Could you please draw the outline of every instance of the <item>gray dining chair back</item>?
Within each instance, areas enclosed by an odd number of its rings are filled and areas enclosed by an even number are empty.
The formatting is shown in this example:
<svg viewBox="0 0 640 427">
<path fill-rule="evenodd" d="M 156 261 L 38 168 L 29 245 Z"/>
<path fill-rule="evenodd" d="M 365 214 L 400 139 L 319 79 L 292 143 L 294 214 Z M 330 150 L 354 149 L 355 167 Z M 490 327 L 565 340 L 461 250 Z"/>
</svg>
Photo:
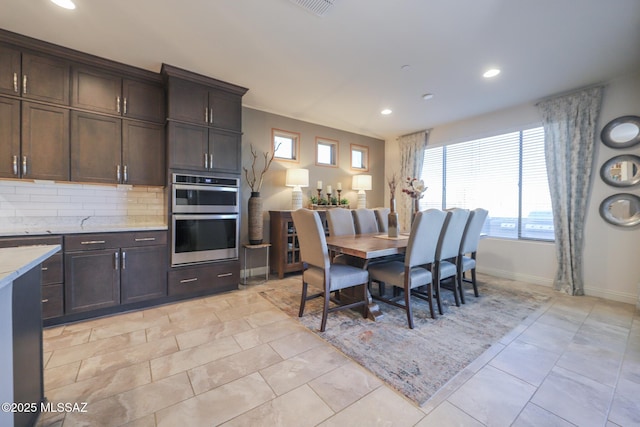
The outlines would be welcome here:
<svg viewBox="0 0 640 427">
<path fill-rule="evenodd" d="M 364 317 L 366 317 L 368 304 L 367 289 L 369 275 L 368 271 L 357 267 L 342 264 L 330 263 L 324 228 L 318 212 L 306 209 L 298 209 L 292 213 L 293 222 L 298 234 L 298 239 L 301 255 L 301 260 L 305 266 L 302 276 L 302 291 L 299 317 L 303 316 L 306 301 L 322 296 L 324 300 L 320 332 L 325 331 L 328 313 L 338 310 L 358 307 L 362 307 Z M 331 298 L 331 293 L 343 289 L 361 285 L 362 291 L 362 299 L 353 303 L 343 304 L 338 298 Z M 311 295 L 307 295 L 308 284 L 322 291 Z M 334 302 L 337 306 L 329 308 L 330 302 Z"/>
<path fill-rule="evenodd" d="M 376 217 L 374 212 L 372 209 L 360 208 L 352 211 L 353 216 L 355 225 L 356 234 L 364 234 L 375 233 L 379 232 Z"/>
<path fill-rule="evenodd" d="M 456 306 L 460 306 L 459 291 L 461 287 L 461 272 L 457 270 L 459 254 L 459 250 L 469 214 L 469 210 L 457 208 L 446 210 L 451 213 L 446 222 L 445 227 L 441 236 L 442 240 L 436 253 L 435 266 L 435 271 L 438 275 L 434 280 L 435 284 L 434 286 L 440 314 L 442 314 L 442 303 L 440 293 L 440 282 L 444 279 L 452 277 L 454 284 L 453 290 Z"/>
<path fill-rule="evenodd" d="M 390 212 L 390 208 L 375 208 L 374 211 L 376 218 L 379 232 L 388 232 L 388 217 Z"/>
<path fill-rule="evenodd" d="M 350 209 L 336 208 L 326 210 L 326 217 L 330 236 L 352 235 L 356 234 L 353 216 Z"/>
<path fill-rule="evenodd" d="M 457 267 L 463 277 L 461 278 L 460 289 L 460 298 L 462 303 L 465 303 L 464 289 L 462 288 L 462 284 L 469 281 L 464 276 L 465 271 L 471 271 L 471 278 L 470 282 L 473 287 L 475 297 L 479 297 L 476 276 L 477 253 L 482 229 L 488 215 L 488 211 L 482 208 L 478 208 L 470 212 L 470 213 L 460 247 L 460 253 Z"/>
<path fill-rule="evenodd" d="M 413 329 L 414 325 L 412 313 L 411 295 L 428 301 L 431 317 L 435 319 L 435 313 L 433 305 L 433 282 L 434 276 L 431 268 L 435 259 L 435 254 L 441 241 L 440 237 L 446 218 L 452 214 L 435 209 L 431 209 L 417 213 L 413 222 L 405 254 L 404 262 L 394 261 L 370 265 L 369 270 L 370 277 L 369 285 L 375 281 L 391 285 L 395 288 L 403 289 L 404 304 L 399 303 L 400 296 L 395 292 L 390 298 L 383 294 L 374 297 L 389 304 L 402 308 L 406 311 L 408 326 Z M 423 286 L 427 291 L 420 290 Z"/>
</svg>

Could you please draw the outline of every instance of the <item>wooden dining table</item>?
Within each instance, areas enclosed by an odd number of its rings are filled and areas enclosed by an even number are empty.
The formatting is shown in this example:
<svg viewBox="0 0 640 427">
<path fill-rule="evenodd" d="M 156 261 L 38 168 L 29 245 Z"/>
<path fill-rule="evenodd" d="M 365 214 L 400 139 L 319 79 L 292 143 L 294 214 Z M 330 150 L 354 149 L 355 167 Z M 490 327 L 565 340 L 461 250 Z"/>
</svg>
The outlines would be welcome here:
<svg viewBox="0 0 640 427">
<path fill-rule="evenodd" d="M 365 260 L 363 268 L 367 268 L 368 264 L 380 258 L 404 253 L 408 244 L 409 238 L 409 234 L 401 234 L 397 237 L 389 237 L 386 233 L 377 233 L 373 234 L 367 234 L 336 236 L 327 236 L 326 241 L 329 251 L 353 256 Z M 367 293 L 369 301 L 368 306 L 368 317 L 374 321 L 380 319 L 383 315 L 377 303 L 374 302 L 368 291 Z M 346 289 L 341 292 L 341 298 L 343 294 L 349 299 L 351 299 L 351 293 Z M 353 300 L 358 299 L 354 293 Z"/>
</svg>

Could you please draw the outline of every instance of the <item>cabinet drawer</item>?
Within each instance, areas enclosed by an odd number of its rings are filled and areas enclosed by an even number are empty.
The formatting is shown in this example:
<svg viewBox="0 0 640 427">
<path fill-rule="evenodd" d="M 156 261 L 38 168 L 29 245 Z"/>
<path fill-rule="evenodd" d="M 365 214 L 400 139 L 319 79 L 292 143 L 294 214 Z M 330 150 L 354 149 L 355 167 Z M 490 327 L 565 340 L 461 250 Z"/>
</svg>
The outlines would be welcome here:
<svg viewBox="0 0 640 427">
<path fill-rule="evenodd" d="M 63 283 L 63 256 L 61 252 L 58 252 L 43 262 L 41 267 L 42 271 L 42 279 L 41 281 L 42 285 L 47 285 L 59 283 Z"/>
<path fill-rule="evenodd" d="M 207 291 L 216 292 L 237 289 L 239 281 L 239 274 L 240 268 L 239 261 L 228 262 L 210 265 L 171 270 L 168 275 L 169 279 L 168 290 L 170 296 L 181 295 L 185 295 L 195 293 L 202 293 Z"/>
<path fill-rule="evenodd" d="M 58 284 L 46 285 L 42 286 L 42 315 L 43 319 L 58 317 L 64 315 L 63 300 L 63 285 L 59 283 Z"/>
<path fill-rule="evenodd" d="M 116 249 L 122 246 L 127 246 L 127 243 L 130 239 L 130 233 L 102 233 L 98 234 L 84 234 L 64 235 L 65 252 L 74 251 L 94 250 L 103 249 Z"/>
<path fill-rule="evenodd" d="M 0 248 L 23 246 L 38 245 L 61 245 L 62 247 L 63 241 L 62 236 L 42 236 L 40 237 L 18 237 L 4 238 L 0 239 Z"/>
<path fill-rule="evenodd" d="M 129 243 L 125 246 L 139 246 L 162 245 L 166 245 L 168 236 L 168 231 L 148 231 L 144 232 L 140 231 L 142 232 L 129 233 Z"/>
</svg>

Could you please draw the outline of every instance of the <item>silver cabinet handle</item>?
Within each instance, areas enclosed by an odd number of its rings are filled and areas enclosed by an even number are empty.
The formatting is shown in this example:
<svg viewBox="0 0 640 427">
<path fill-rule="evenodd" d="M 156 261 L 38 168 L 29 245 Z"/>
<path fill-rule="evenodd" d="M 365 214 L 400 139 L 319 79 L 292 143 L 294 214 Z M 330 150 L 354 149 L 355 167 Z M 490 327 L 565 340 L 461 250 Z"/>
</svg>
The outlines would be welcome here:
<svg viewBox="0 0 640 427">
<path fill-rule="evenodd" d="M 210 168 L 213 169 L 213 154 L 209 154 L 210 161 L 209 162 Z"/>
<path fill-rule="evenodd" d="M 114 254 L 114 269 L 117 270 L 119 269 L 119 254 L 120 253 L 116 252 Z"/>
<path fill-rule="evenodd" d="M 204 119 L 205 117 L 205 123 L 208 123 L 209 112 L 208 114 L 209 108 L 207 107 L 205 107 L 205 114 Z"/>
<path fill-rule="evenodd" d="M 127 113 L 127 99 L 125 96 L 123 104 L 124 108 L 123 113 L 125 116 Z"/>
<path fill-rule="evenodd" d="M 180 280 L 180 283 L 183 284 L 197 281 L 199 279 L 197 278 L 189 278 L 191 279 L 186 279 Z"/>
<path fill-rule="evenodd" d="M 126 268 L 126 252 L 124 251 L 122 251 L 122 270 L 125 270 Z"/>
<path fill-rule="evenodd" d="M 17 93 L 18 93 L 18 77 L 17 73 L 14 72 L 13 75 L 13 82 L 14 92 Z"/>
<path fill-rule="evenodd" d="M 219 274 L 216 276 L 219 278 L 232 276 L 234 274 L 230 272 L 229 273 L 225 273 Z"/>
<path fill-rule="evenodd" d="M 128 182 L 128 174 L 127 165 L 124 165 L 123 170 L 123 182 L 126 183 Z"/>
<path fill-rule="evenodd" d="M 27 175 L 27 156 L 23 156 L 22 169 L 22 175 L 25 176 Z"/>
<path fill-rule="evenodd" d="M 48 267 L 41 267 L 41 271 L 48 271 Z"/>
<path fill-rule="evenodd" d="M 49 299 L 44 299 L 43 298 L 42 303 L 46 303 L 49 302 Z"/>
<path fill-rule="evenodd" d="M 204 168 L 207 169 L 209 168 L 208 161 L 208 157 L 207 153 L 204 153 Z"/>
<path fill-rule="evenodd" d="M 121 112 L 120 105 L 120 96 L 117 96 L 116 99 L 116 107 L 117 113 L 120 113 Z"/>
<path fill-rule="evenodd" d="M 135 238 L 135 242 L 153 241 L 157 240 L 156 239 L 155 237 L 147 237 L 145 238 Z"/>
<path fill-rule="evenodd" d="M 118 164 L 116 170 L 116 174 L 117 182 L 119 183 L 121 179 L 121 166 L 119 165 Z"/>
<path fill-rule="evenodd" d="M 81 245 L 87 245 L 98 244 L 102 244 L 106 243 L 105 240 L 94 240 L 90 241 L 81 241 Z"/>
<path fill-rule="evenodd" d="M 27 74 L 23 75 L 23 94 L 27 94 Z"/>
<path fill-rule="evenodd" d="M 14 175 L 18 176 L 18 157 L 19 156 L 15 155 L 13 157 L 13 171 Z"/>
<path fill-rule="evenodd" d="M 213 124 L 213 108 L 210 108 L 209 111 L 209 123 Z"/>
</svg>

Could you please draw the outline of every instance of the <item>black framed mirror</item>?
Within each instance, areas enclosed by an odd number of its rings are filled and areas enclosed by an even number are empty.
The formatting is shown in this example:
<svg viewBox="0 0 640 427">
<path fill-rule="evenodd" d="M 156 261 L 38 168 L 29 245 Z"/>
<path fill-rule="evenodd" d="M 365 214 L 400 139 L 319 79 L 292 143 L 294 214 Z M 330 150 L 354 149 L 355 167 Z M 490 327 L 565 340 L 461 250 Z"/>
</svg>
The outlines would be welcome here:
<svg viewBox="0 0 640 427">
<path fill-rule="evenodd" d="M 600 170 L 601 179 L 606 183 L 615 187 L 630 187 L 639 183 L 640 181 L 640 157 L 633 155 L 620 155 L 612 158 L 603 164 Z"/>
<path fill-rule="evenodd" d="M 612 148 L 618 149 L 623 148 L 628 148 L 640 143 L 640 117 L 630 115 L 616 118 L 603 127 L 601 134 L 601 139 L 604 144 Z"/>
<path fill-rule="evenodd" d="M 600 206 L 600 214 L 603 219 L 609 223 L 617 226 L 626 227 L 632 227 L 640 224 L 640 197 L 633 194 L 625 193 L 621 193 L 610 196 L 603 201 Z"/>
</svg>

